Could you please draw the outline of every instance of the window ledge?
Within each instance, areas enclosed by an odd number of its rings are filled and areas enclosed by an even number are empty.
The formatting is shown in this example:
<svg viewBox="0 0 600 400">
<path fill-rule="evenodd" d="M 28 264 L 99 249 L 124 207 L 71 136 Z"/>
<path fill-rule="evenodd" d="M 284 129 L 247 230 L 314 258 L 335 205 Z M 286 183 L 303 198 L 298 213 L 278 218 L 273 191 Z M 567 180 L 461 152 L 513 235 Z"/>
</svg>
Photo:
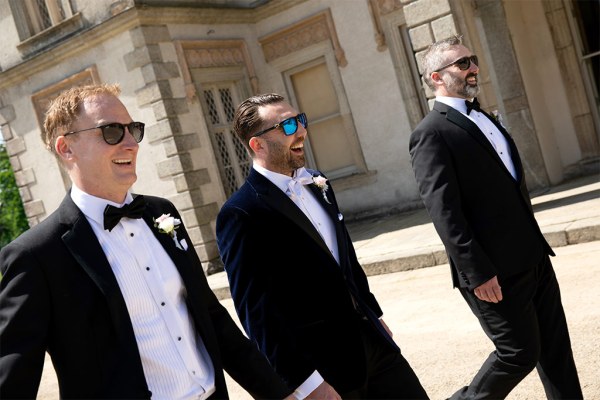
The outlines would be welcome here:
<svg viewBox="0 0 600 400">
<path fill-rule="evenodd" d="M 337 178 L 331 180 L 336 192 L 341 192 L 350 189 L 371 184 L 377 181 L 377 170 L 372 170 L 344 177 Z"/>
<path fill-rule="evenodd" d="M 24 40 L 16 46 L 18 50 L 25 54 L 30 54 L 48 46 L 64 37 L 69 35 L 77 31 L 83 27 L 83 19 L 81 13 L 79 12 L 71 17 L 36 34 Z"/>
</svg>

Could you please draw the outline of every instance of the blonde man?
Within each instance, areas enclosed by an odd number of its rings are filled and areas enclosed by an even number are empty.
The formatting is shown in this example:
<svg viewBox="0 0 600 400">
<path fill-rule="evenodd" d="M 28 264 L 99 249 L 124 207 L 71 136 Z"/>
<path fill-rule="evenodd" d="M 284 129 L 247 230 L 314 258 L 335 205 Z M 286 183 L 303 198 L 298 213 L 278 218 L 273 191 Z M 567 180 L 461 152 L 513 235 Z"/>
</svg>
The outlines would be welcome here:
<svg viewBox="0 0 600 400">
<path fill-rule="evenodd" d="M 134 196 L 129 189 L 136 180 L 136 159 L 145 124 L 134 121 L 118 97 L 120 89 L 114 85 L 96 85 L 69 89 L 58 96 L 50 106 L 45 121 L 45 141 L 48 149 L 55 153 L 72 180 L 73 186 L 57 210 L 46 219 L 0 251 L 0 270 L 3 276 L 0 286 L 0 395 L 4 398 L 35 398 L 38 388 L 46 351 L 50 353 L 57 375 L 62 398 L 190 399 L 228 398 L 223 368 L 255 397 L 282 398 L 291 392 L 273 371 L 266 360 L 241 332 L 209 288 L 200 262 L 178 212 L 170 201 L 152 196 Z"/>
</svg>

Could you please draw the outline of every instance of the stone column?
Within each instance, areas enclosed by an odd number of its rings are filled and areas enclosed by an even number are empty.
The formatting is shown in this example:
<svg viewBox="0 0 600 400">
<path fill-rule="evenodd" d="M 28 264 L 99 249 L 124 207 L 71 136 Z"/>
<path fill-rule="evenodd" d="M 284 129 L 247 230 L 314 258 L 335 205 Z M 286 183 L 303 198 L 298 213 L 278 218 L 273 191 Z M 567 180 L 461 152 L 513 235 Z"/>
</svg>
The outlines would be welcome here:
<svg viewBox="0 0 600 400">
<path fill-rule="evenodd" d="M 139 107 L 151 107 L 157 121 L 156 125 L 147 127 L 147 138 L 152 145 L 163 145 L 168 158 L 157 162 L 157 171 L 161 179 L 171 180 L 175 183 L 176 192 L 167 197 L 172 201 L 181 213 L 193 245 L 203 264 L 205 272 L 209 274 L 223 269 L 211 224 L 218 212 L 218 205 L 214 202 L 207 202 L 203 197 L 201 186 L 211 183 L 207 169 L 194 169 L 190 151 L 201 146 L 196 133 L 182 132 L 180 117 L 189 112 L 186 98 L 174 98 L 169 80 L 180 76 L 177 63 L 163 61 L 160 43 L 173 43 L 165 25 L 137 26 L 130 33 L 135 50 L 125 56 L 125 60 L 128 70 L 140 68 L 144 80 L 145 86 L 136 91 Z"/>
<path fill-rule="evenodd" d="M 29 189 L 29 185 L 35 183 L 35 174 L 33 168 L 22 168 L 19 155 L 26 151 L 26 145 L 23 138 L 13 135 L 10 124 L 16 117 L 13 106 L 9 105 L 0 108 L 0 130 L 6 144 L 6 148 L 15 177 L 16 182 L 28 221 L 30 228 L 40 222 L 40 216 L 44 215 L 45 211 L 42 200 L 34 200 Z"/>
<path fill-rule="evenodd" d="M 514 49 L 512 45 L 510 34 L 502 2 L 495 0 L 475 0 L 476 14 L 480 22 L 480 38 L 483 46 L 488 52 L 489 67 L 494 71 L 489 71 L 498 97 L 498 102 L 505 114 L 504 118 L 518 147 L 524 167 L 529 190 L 538 189 L 549 185 L 549 181 L 537 136 L 536 128 L 534 124 Z"/>
</svg>

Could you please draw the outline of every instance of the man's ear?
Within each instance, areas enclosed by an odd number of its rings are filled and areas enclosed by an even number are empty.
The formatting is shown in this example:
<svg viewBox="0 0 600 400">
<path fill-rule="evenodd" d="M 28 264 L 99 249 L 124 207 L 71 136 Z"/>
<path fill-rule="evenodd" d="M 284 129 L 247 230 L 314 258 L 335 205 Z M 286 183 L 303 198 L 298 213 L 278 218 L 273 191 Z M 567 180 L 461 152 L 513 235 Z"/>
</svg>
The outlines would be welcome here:
<svg viewBox="0 0 600 400">
<path fill-rule="evenodd" d="M 61 135 L 56 138 L 54 147 L 57 154 L 60 158 L 66 161 L 72 159 L 73 155 L 72 149 L 69 143 L 64 136 Z"/>
<path fill-rule="evenodd" d="M 253 151 L 255 154 L 259 154 L 263 151 L 265 147 L 261 140 L 257 137 L 251 137 L 249 141 L 249 146 Z"/>
<path fill-rule="evenodd" d="M 440 85 L 443 84 L 443 81 L 441 76 L 439 72 L 435 71 L 437 72 L 432 72 L 430 76 L 431 80 L 436 84 Z"/>
</svg>

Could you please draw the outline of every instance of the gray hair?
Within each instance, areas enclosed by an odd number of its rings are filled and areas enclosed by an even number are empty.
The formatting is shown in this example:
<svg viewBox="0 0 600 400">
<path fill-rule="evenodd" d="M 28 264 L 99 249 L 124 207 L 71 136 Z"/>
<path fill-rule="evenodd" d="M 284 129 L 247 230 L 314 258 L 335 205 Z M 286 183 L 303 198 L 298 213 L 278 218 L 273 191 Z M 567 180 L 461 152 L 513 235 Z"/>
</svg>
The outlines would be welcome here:
<svg viewBox="0 0 600 400">
<path fill-rule="evenodd" d="M 456 34 L 455 36 L 435 42 L 429 46 L 423 55 L 422 60 L 423 74 L 423 78 L 425 82 L 433 92 L 436 89 L 431 78 L 432 73 L 442 67 L 446 61 L 443 56 L 443 53 L 451 48 L 462 44 L 462 36 Z"/>
</svg>

